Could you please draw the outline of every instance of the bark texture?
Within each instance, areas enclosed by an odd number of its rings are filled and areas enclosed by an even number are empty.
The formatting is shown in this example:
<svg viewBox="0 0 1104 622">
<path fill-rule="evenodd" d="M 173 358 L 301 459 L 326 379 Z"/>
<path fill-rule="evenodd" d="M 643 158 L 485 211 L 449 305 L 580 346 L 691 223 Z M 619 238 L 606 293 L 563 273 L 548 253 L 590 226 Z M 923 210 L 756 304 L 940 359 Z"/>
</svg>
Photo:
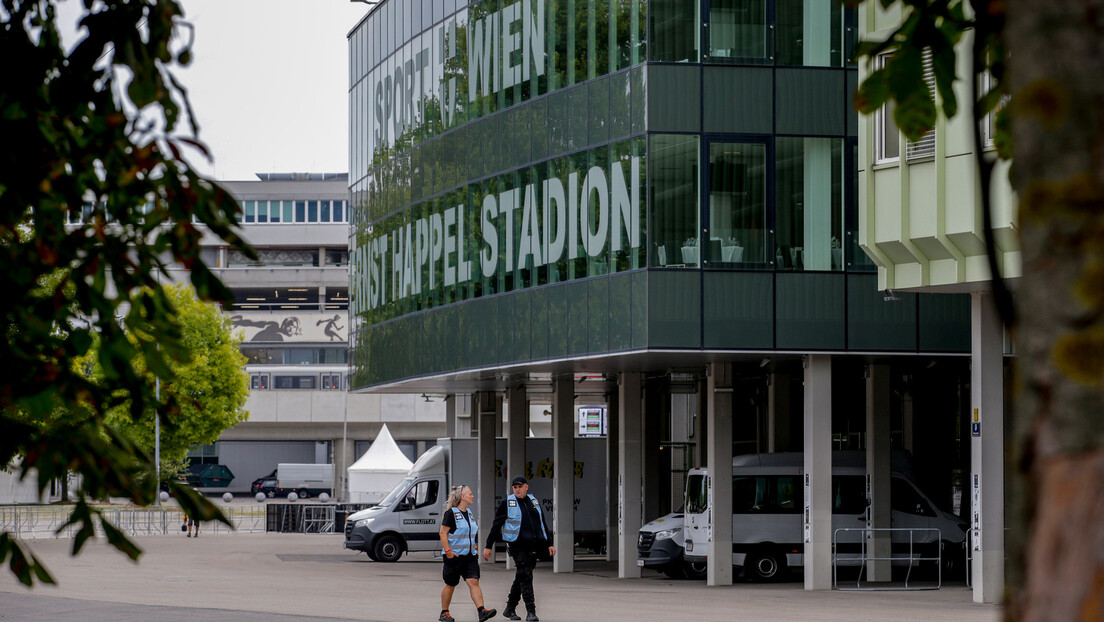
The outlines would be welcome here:
<svg viewBox="0 0 1104 622">
<path fill-rule="evenodd" d="M 1014 419 L 1011 487 L 1007 619 L 1017 621 L 1104 621 L 1104 123 L 1104 0 L 1008 0 L 1005 40 L 1011 52 L 1009 70 L 1013 110 L 1014 164 L 1011 182 L 1018 193 L 1024 275 L 1017 288 L 1018 327 L 1015 336 L 1019 356 Z"/>
</svg>

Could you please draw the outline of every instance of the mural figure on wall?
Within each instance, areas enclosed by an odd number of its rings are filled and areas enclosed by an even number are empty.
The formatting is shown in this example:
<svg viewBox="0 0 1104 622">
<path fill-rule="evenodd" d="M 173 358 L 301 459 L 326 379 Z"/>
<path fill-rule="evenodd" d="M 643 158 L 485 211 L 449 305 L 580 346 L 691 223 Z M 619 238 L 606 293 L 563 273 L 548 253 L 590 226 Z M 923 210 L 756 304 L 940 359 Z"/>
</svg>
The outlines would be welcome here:
<svg viewBox="0 0 1104 622">
<path fill-rule="evenodd" d="M 285 337 L 294 337 L 302 334 L 299 317 L 291 316 L 286 317 L 279 323 L 269 320 L 260 321 L 245 319 L 240 315 L 235 315 L 230 318 L 234 327 L 256 327 L 262 329 L 253 336 L 249 341 L 262 342 L 283 341 Z"/>
<path fill-rule="evenodd" d="M 324 318 L 317 321 L 315 326 L 319 326 L 325 323 L 324 334 L 330 338 L 330 341 L 344 341 L 344 337 L 336 331 L 343 330 L 344 327 L 336 325 L 340 318 L 340 315 L 334 315 L 332 319 L 328 319 Z"/>
</svg>

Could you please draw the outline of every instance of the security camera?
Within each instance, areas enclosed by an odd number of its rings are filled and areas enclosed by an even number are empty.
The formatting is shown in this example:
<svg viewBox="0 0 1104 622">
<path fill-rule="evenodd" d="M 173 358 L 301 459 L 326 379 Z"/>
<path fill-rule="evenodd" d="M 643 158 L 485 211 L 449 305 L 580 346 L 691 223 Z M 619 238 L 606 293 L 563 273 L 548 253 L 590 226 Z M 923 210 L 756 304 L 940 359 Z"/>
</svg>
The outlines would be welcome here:
<svg viewBox="0 0 1104 622">
<path fill-rule="evenodd" d="M 883 301 L 888 302 L 894 302 L 902 300 L 892 289 L 887 288 L 884 291 Z"/>
</svg>

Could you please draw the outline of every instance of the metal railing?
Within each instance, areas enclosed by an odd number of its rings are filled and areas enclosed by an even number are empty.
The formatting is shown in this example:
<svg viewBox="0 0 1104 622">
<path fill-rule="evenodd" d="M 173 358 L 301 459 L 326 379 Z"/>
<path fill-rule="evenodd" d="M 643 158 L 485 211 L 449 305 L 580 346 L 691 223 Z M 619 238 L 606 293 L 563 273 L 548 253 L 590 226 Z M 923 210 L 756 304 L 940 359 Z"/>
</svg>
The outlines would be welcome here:
<svg viewBox="0 0 1104 622">
<path fill-rule="evenodd" d="M 938 528 L 838 528 L 833 535 L 832 559 L 833 579 L 833 589 L 844 591 L 931 590 L 940 589 L 942 584 L 942 558 L 941 533 Z M 869 562 L 885 561 L 891 565 L 907 566 L 903 585 L 889 584 L 872 585 L 872 581 L 864 579 Z M 886 556 L 868 555 L 868 544 L 878 534 L 890 540 L 892 550 L 895 534 L 907 534 L 907 551 Z M 923 562 L 935 562 L 937 571 L 937 580 L 935 584 L 915 585 L 910 583 L 912 570 Z M 838 569 L 841 563 L 848 566 L 859 566 L 860 570 L 853 586 L 843 587 L 839 582 Z M 840 534 L 845 534 L 846 544 L 853 544 L 849 534 L 859 534 L 859 552 L 855 554 L 839 552 Z M 935 556 L 921 554 L 921 546 L 925 550 L 935 549 Z M 917 542 L 917 533 L 928 536 Z"/>
<path fill-rule="evenodd" d="M 0 532 L 7 532 L 17 539 L 29 540 L 36 539 L 71 538 L 77 533 L 78 527 L 74 525 L 62 527 L 69 519 L 71 508 L 67 506 L 0 506 Z M 181 527 L 185 524 L 185 515 L 180 508 L 120 508 L 109 506 L 101 506 L 97 508 L 107 520 L 128 536 L 161 535 L 182 531 Z M 206 533 L 265 532 L 265 512 L 263 507 L 225 507 L 221 508 L 233 526 L 233 530 L 221 522 L 211 521 L 201 523 L 201 529 Z M 96 537 L 103 537 L 102 527 L 96 522 Z"/>
</svg>

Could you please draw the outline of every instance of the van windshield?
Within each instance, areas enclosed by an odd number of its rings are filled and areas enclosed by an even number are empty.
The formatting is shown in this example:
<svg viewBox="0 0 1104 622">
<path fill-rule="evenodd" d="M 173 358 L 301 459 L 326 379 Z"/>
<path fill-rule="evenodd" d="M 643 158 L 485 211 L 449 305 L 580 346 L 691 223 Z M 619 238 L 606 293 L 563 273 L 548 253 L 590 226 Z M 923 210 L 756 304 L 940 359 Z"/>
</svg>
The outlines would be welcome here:
<svg viewBox="0 0 1104 622">
<path fill-rule="evenodd" d="M 378 507 L 388 507 L 394 503 L 396 499 L 400 498 L 407 491 L 411 484 L 415 481 L 414 478 L 406 478 L 397 484 L 393 490 L 378 504 Z"/>
<path fill-rule="evenodd" d="M 707 508 L 707 491 L 706 476 L 702 474 L 692 474 L 688 477 L 686 490 L 685 511 L 689 514 L 696 514 L 703 513 Z"/>
</svg>

